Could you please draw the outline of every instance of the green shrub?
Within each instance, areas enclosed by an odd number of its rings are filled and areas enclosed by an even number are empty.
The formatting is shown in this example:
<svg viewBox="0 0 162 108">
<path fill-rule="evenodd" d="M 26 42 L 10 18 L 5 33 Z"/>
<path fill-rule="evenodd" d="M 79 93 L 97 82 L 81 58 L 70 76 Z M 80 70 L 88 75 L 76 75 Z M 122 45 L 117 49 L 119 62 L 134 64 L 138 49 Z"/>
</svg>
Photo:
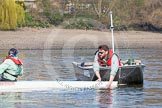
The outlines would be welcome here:
<svg viewBox="0 0 162 108">
<path fill-rule="evenodd" d="M 50 25 L 48 23 L 44 23 L 39 21 L 37 21 L 29 14 L 31 13 L 25 12 L 25 24 L 22 26 L 31 27 L 35 27 L 48 28 Z"/>
<path fill-rule="evenodd" d="M 49 17 L 50 23 L 51 24 L 56 25 L 56 26 L 62 23 L 63 21 L 63 15 L 62 15 L 58 13 L 57 14 L 53 14 Z"/>
<path fill-rule="evenodd" d="M 63 28 L 70 29 L 92 29 L 96 30 L 101 29 L 106 29 L 105 25 L 104 25 L 97 21 L 89 18 L 85 18 L 82 17 L 78 18 L 73 18 L 68 20 L 64 22 L 63 21 L 63 25 L 62 23 Z"/>
</svg>

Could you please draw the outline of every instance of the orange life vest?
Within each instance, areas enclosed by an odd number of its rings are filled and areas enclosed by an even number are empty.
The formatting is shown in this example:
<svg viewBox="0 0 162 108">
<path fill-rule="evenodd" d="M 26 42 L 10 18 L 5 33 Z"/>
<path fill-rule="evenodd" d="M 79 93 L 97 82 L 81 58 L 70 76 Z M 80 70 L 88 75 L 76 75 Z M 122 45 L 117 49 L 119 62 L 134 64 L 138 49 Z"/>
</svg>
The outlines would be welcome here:
<svg viewBox="0 0 162 108">
<path fill-rule="evenodd" d="M 111 50 L 109 50 L 109 58 L 106 60 L 102 59 L 104 60 L 102 60 L 98 58 L 98 63 L 99 61 L 100 66 L 107 65 L 107 66 L 111 66 L 111 62 L 113 54 L 113 51 Z M 121 66 L 120 60 L 119 62 L 118 60 L 118 65 Z"/>
<path fill-rule="evenodd" d="M 12 60 L 15 64 L 20 65 L 24 64 L 20 61 L 22 60 L 16 59 L 14 57 L 8 56 L 3 60 L 3 62 L 7 59 L 8 59 Z"/>
</svg>

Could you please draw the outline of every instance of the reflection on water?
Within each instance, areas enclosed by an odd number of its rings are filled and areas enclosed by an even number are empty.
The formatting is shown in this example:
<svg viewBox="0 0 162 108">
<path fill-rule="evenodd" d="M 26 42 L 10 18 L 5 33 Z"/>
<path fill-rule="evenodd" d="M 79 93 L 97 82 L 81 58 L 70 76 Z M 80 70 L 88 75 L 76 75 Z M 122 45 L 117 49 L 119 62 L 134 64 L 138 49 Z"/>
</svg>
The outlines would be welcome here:
<svg viewBox="0 0 162 108">
<path fill-rule="evenodd" d="M 124 60 L 124 59 L 128 58 L 141 59 L 144 64 L 146 65 L 144 73 L 144 83 L 143 87 L 127 87 L 117 88 L 113 90 L 105 90 L 79 91 L 73 91 L 61 90 L 38 91 L 27 92 L 15 93 L 0 93 L 0 108 L 37 108 L 35 107 L 42 108 L 52 108 L 56 107 L 60 108 L 64 107 L 69 108 L 76 108 L 74 107 L 83 108 L 89 107 L 98 108 L 103 108 L 108 107 L 106 108 L 130 107 L 162 107 L 162 66 L 162 50 L 147 49 L 143 50 L 141 49 L 137 49 L 133 50 L 133 49 L 126 50 L 126 49 L 116 51 L 119 53 L 120 59 Z M 19 80 L 54 80 L 58 79 L 63 80 L 76 80 L 73 68 L 71 63 L 74 61 L 80 62 L 87 61 L 92 61 L 95 50 L 63 50 L 65 51 L 59 50 L 21 50 L 20 56 L 24 63 L 24 72 L 25 70 L 24 76 Z M 5 51 L 1 51 L 0 56 L 1 58 L 5 56 Z"/>
<path fill-rule="evenodd" d="M 97 98 L 96 102 L 100 105 L 98 106 L 102 108 L 105 107 L 113 107 L 115 104 L 116 99 L 117 95 L 116 97 L 115 92 L 117 90 L 98 90 L 97 94 L 96 98 L 97 96 Z"/>
</svg>

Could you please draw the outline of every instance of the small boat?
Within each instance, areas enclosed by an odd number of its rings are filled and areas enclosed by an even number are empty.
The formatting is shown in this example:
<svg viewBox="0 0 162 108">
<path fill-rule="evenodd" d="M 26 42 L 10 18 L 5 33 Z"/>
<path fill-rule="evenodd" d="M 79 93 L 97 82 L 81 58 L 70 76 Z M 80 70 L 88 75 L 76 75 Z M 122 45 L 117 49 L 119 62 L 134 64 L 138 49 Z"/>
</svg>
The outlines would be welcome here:
<svg viewBox="0 0 162 108">
<path fill-rule="evenodd" d="M 0 82 L 0 92 L 24 92 L 39 91 L 46 90 L 44 91 L 48 90 L 61 89 L 68 91 L 66 90 L 72 91 L 76 91 L 80 92 L 89 91 L 100 89 L 104 89 L 108 88 L 106 86 L 107 82 L 101 81 L 103 82 L 94 81 L 96 82 L 88 81 L 64 81 L 57 79 L 55 80 L 57 81 L 25 81 L 9 82 Z M 117 82 L 113 82 L 112 87 L 111 85 L 112 89 L 117 87 Z"/>
<path fill-rule="evenodd" d="M 116 75 L 114 81 L 117 81 L 118 83 L 118 85 L 142 85 L 143 83 L 143 73 L 145 65 L 143 63 L 142 65 L 140 60 L 129 59 L 125 61 L 127 62 L 123 62 L 124 65 L 119 67 Z M 82 63 L 72 62 L 74 69 L 77 80 L 82 81 L 96 81 L 97 79 L 97 77 L 94 71 L 93 70 L 93 63 Z M 110 67 L 100 67 L 100 72 L 101 80 L 104 81 L 109 81 L 109 80 L 111 69 Z M 115 52 L 114 49 L 114 40 L 113 29 L 114 29 L 112 17 L 112 11 L 110 11 L 110 16 L 111 24 L 110 28 L 112 33 L 112 47 L 113 53 Z M 126 63 L 127 65 L 124 64 Z"/>
<path fill-rule="evenodd" d="M 118 83 L 118 85 L 134 85 L 143 84 L 143 73 L 145 65 L 143 64 L 137 64 L 139 65 L 134 64 L 132 65 L 130 65 L 120 66 L 115 77 L 114 81 L 117 81 Z M 97 77 L 93 69 L 93 64 L 92 62 L 86 63 L 80 63 L 74 62 L 72 63 L 74 68 L 74 69 L 77 80 L 82 81 L 96 81 L 97 79 Z M 111 69 L 110 67 L 100 67 L 100 73 L 102 82 L 103 81 L 109 81 L 109 80 Z"/>
</svg>

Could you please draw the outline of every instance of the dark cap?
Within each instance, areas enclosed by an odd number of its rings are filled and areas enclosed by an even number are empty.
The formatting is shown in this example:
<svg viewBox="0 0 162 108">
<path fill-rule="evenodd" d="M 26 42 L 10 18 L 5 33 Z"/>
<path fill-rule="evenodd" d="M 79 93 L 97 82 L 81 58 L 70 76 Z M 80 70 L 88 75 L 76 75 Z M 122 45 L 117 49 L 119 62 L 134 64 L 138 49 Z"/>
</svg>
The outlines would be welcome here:
<svg viewBox="0 0 162 108">
<path fill-rule="evenodd" d="M 18 50 L 14 48 L 11 48 L 8 53 L 9 56 L 13 56 L 16 57 L 18 53 Z"/>
</svg>

